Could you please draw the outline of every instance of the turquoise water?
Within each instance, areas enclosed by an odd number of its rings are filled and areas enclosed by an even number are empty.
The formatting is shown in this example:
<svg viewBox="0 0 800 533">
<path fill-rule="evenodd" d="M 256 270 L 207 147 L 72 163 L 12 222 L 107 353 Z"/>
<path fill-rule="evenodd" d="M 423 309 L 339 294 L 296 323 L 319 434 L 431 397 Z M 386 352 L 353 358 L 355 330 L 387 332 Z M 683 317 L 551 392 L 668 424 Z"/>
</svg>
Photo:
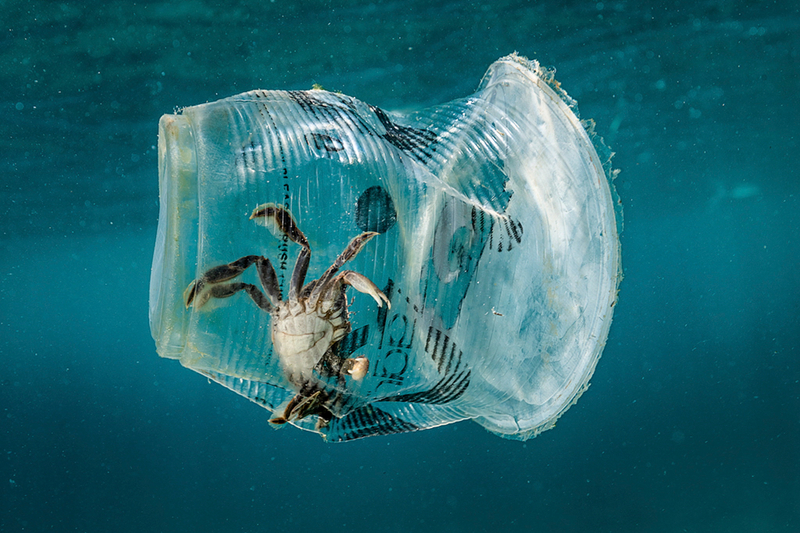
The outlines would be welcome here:
<svg viewBox="0 0 800 533">
<path fill-rule="evenodd" d="M 468 2 L 253 2 L 222 9 L 199 2 L 116 4 L 2 2 L 0 62 L 0 221 L 0 408 L 0 530 L 5 531 L 375 531 L 551 531 L 757 532 L 800 530 L 800 256 L 796 116 L 800 107 L 800 14 L 790 2 L 760 3 L 732 1 L 655 3 Z M 147 320 L 148 281 L 158 213 L 156 126 L 161 114 L 252 89 L 306 89 L 317 83 L 386 109 L 411 110 L 471 94 L 490 62 L 515 50 L 557 70 L 557 78 L 616 153 L 617 189 L 625 206 L 623 261 L 625 275 L 609 341 L 588 391 L 552 430 L 524 443 L 501 440 L 472 423 L 333 446 L 292 428 L 275 431 L 267 425 L 268 412 L 156 354 Z"/>
</svg>

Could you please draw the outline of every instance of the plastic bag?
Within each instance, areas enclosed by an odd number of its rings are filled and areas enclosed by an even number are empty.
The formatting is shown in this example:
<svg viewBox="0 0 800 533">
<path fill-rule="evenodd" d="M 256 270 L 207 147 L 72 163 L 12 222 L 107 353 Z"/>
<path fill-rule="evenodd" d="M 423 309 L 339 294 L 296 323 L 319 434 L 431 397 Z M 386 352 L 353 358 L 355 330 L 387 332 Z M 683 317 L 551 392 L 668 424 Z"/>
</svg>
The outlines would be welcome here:
<svg viewBox="0 0 800 533">
<path fill-rule="evenodd" d="M 474 95 L 407 116 L 390 113 L 350 97 L 324 91 L 253 91 L 162 117 L 159 126 L 160 213 L 150 292 L 150 325 L 160 356 L 171 358 L 273 411 L 272 423 L 287 422 L 335 441 L 418 430 L 469 419 L 502 436 L 525 439 L 549 428 L 586 388 L 606 341 L 621 276 L 616 204 L 609 177 L 588 133 L 575 115 L 572 102 L 539 64 L 512 54 L 493 63 Z"/>
</svg>

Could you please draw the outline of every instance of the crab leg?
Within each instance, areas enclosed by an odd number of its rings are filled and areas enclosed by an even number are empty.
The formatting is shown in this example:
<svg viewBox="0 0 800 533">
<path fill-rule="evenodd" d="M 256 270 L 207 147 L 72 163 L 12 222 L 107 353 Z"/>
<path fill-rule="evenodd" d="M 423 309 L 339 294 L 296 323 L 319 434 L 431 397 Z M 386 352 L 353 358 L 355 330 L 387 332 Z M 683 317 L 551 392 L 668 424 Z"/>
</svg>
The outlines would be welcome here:
<svg viewBox="0 0 800 533">
<path fill-rule="evenodd" d="M 268 258 L 261 256 L 257 262 L 257 271 L 260 282 L 266 293 L 266 295 L 273 307 L 277 307 L 281 301 L 281 293 L 279 284 L 275 270 Z"/>
<path fill-rule="evenodd" d="M 298 292 L 302 289 L 309 265 L 311 253 L 310 248 L 303 248 L 297 258 L 291 279 L 288 297 L 289 300 L 296 300 Z"/>
<path fill-rule="evenodd" d="M 286 236 L 295 243 L 299 244 L 305 248 L 310 248 L 307 239 L 297 225 L 293 217 L 289 211 L 272 203 L 259 205 L 252 213 L 249 219 L 265 219 L 258 222 L 266 226 L 272 231 L 276 229 Z"/>
<path fill-rule="evenodd" d="M 212 286 L 208 291 L 201 296 L 198 300 L 202 299 L 203 304 L 210 298 L 226 298 L 231 296 L 242 290 L 245 290 L 258 307 L 267 312 L 272 312 L 273 308 L 269 301 L 259 289 L 253 284 L 238 282 L 226 283 Z"/>
<path fill-rule="evenodd" d="M 317 281 L 315 286 L 309 297 L 309 303 L 312 307 L 316 306 L 318 299 L 327 288 L 332 278 L 343 264 L 356 256 L 368 241 L 378 234 L 377 232 L 365 232 L 352 239 L 346 248 L 337 258 L 334 262 Z"/>
<path fill-rule="evenodd" d="M 205 272 L 199 279 L 192 281 L 184 292 L 184 298 L 187 309 L 207 284 L 212 284 L 227 281 L 236 277 L 246 270 L 248 267 L 258 260 L 259 256 L 251 255 L 240 258 L 230 263 L 212 268 Z M 201 306 L 207 299 L 195 303 L 196 307 Z"/>
<path fill-rule="evenodd" d="M 256 221 L 268 227 L 273 234 L 277 231 L 303 247 L 298 257 L 293 271 L 289 289 L 288 300 L 294 300 L 303 285 L 309 265 L 311 252 L 307 239 L 300 229 L 289 211 L 272 203 L 259 205 L 252 213 L 249 219 L 264 219 Z"/>
<path fill-rule="evenodd" d="M 198 308 L 205 304 L 211 297 L 222 298 L 228 297 L 241 290 L 246 290 L 257 305 L 261 308 L 269 311 L 281 301 L 280 292 L 276 274 L 269 260 L 263 256 L 249 255 L 227 264 L 215 267 L 209 270 L 198 279 L 192 282 L 184 292 L 184 298 L 187 309 L 191 304 Z M 253 284 L 238 283 L 219 285 L 240 275 L 254 263 L 257 264 L 258 275 L 262 286 L 267 294 L 266 299 Z M 202 292 L 206 285 L 213 285 L 208 291 Z M 258 292 L 258 296 L 253 295 Z"/>
</svg>

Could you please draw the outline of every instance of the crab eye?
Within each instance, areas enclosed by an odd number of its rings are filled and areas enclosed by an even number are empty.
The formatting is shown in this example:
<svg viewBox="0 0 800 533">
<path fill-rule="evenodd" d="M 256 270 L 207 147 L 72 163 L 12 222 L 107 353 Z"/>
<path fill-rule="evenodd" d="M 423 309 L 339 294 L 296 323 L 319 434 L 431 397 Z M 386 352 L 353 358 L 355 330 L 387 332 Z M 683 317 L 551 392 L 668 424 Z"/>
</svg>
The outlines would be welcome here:
<svg viewBox="0 0 800 533">
<path fill-rule="evenodd" d="M 272 410 L 284 405 L 283 416 L 274 417 L 337 441 L 430 428 L 470 418 L 498 435 L 524 439 L 550 428 L 586 388 L 607 339 L 621 275 L 618 230 L 620 208 L 611 183 L 610 153 L 575 114 L 575 105 L 547 69 L 515 54 L 493 62 L 474 94 L 415 113 L 392 113 L 342 94 L 323 91 L 253 91 L 163 116 L 159 125 L 159 171 L 161 207 L 150 294 L 151 328 L 160 356 L 172 358 Z"/>
</svg>

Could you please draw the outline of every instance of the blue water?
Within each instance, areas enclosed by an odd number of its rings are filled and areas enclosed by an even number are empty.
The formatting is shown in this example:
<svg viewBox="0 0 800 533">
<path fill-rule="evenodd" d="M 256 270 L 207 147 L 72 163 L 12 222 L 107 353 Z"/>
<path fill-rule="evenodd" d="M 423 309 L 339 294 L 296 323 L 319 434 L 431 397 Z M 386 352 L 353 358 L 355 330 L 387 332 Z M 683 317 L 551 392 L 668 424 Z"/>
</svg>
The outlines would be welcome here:
<svg viewBox="0 0 800 533">
<path fill-rule="evenodd" d="M 9 2 L 0 2 L 0 276 L 0 531 L 163 532 L 347 531 L 800 532 L 800 179 L 796 117 L 800 111 L 800 13 L 793 2 L 682 0 L 670 3 L 521 1 L 471 2 L 242 2 L 224 9 L 200 2 L 150 3 Z M 314 82 L 387 109 L 408 110 L 471 94 L 490 62 L 514 50 L 557 69 L 557 78 L 616 152 L 617 189 L 624 204 L 623 262 L 625 274 L 609 341 L 588 391 L 552 430 L 524 443 L 499 439 L 472 423 L 333 446 L 291 427 L 276 432 L 267 424 L 268 412 L 154 352 L 147 319 L 148 280 L 158 212 L 156 125 L 160 114 L 251 89 L 306 89 Z"/>
</svg>

